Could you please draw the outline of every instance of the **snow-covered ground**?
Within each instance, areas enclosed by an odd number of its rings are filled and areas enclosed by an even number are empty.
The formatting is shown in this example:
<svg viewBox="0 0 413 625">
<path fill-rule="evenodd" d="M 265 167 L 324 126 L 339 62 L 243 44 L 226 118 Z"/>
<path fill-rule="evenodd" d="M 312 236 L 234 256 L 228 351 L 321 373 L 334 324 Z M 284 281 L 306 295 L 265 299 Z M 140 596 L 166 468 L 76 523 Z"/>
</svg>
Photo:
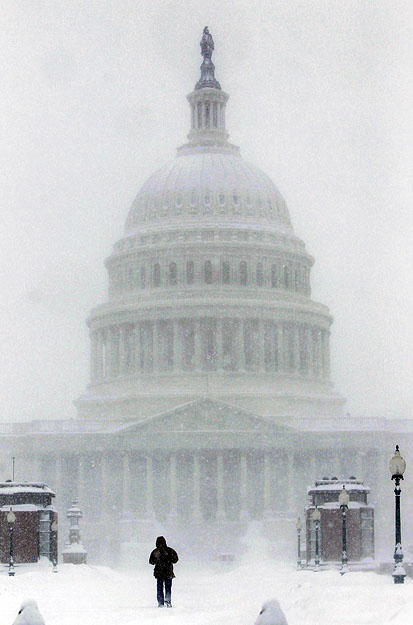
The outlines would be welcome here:
<svg viewBox="0 0 413 625">
<path fill-rule="evenodd" d="M 7 568 L 2 566 L 0 577 L 0 625 L 11 625 L 24 598 L 32 598 L 36 600 L 47 625 L 197 625 L 253 625 L 263 602 L 274 597 L 278 598 L 290 625 L 405 625 L 413 621 L 413 580 L 407 579 L 404 585 L 394 585 L 390 577 L 368 572 L 351 572 L 341 578 L 338 571 L 296 571 L 293 567 L 260 557 L 245 559 L 237 564 L 225 565 L 216 563 L 201 565 L 183 561 L 178 563 L 172 591 L 173 610 L 157 608 L 154 579 L 149 565 L 130 570 L 121 571 L 103 567 L 84 565 L 59 565 L 59 572 L 55 575 L 49 565 L 17 567 L 15 578 L 7 577 Z"/>
</svg>

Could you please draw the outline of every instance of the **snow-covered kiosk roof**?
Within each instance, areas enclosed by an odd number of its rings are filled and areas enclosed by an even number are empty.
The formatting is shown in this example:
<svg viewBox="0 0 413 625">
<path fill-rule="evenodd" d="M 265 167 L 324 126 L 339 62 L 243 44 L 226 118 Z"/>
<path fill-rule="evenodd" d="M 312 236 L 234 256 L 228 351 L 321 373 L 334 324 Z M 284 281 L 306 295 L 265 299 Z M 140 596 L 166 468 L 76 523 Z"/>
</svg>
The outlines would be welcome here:
<svg viewBox="0 0 413 625">
<path fill-rule="evenodd" d="M 46 484 L 42 482 L 15 482 L 7 481 L 0 484 L 0 508 L 11 506 L 32 505 L 43 508 L 51 505 L 52 498 L 56 496 L 53 490 Z"/>
<path fill-rule="evenodd" d="M 344 485 L 350 497 L 350 504 L 362 504 L 367 505 L 367 497 L 371 489 L 362 482 L 353 476 L 349 478 L 324 478 L 316 481 L 314 485 L 307 488 L 307 492 L 311 500 L 313 506 L 316 505 L 320 507 L 327 504 L 335 504 L 339 506 L 338 501 L 338 497 Z"/>
</svg>

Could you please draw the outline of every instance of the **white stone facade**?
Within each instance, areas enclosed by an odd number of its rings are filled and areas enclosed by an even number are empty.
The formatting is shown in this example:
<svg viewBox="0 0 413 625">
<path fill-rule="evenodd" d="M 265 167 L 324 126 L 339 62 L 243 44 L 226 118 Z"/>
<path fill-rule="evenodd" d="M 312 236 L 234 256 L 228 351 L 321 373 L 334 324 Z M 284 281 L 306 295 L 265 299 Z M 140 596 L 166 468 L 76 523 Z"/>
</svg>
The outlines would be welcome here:
<svg viewBox="0 0 413 625">
<path fill-rule="evenodd" d="M 91 339 L 91 380 L 87 391 L 77 402 L 80 418 L 119 418 L 140 419 L 205 395 L 224 400 L 262 415 L 281 416 L 340 415 L 344 401 L 333 389 L 330 379 L 329 337 L 332 320 L 327 308 L 311 299 L 310 272 L 314 260 L 294 233 L 285 201 L 270 179 L 261 171 L 241 158 L 238 149 L 229 143 L 225 127 L 225 108 L 228 97 L 220 88 L 198 88 L 188 96 L 191 109 L 191 127 L 187 144 L 179 148 L 176 159 L 155 172 L 143 186 L 132 205 L 126 223 L 125 233 L 106 262 L 109 278 L 109 300 L 93 310 L 88 321 Z"/>
</svg>

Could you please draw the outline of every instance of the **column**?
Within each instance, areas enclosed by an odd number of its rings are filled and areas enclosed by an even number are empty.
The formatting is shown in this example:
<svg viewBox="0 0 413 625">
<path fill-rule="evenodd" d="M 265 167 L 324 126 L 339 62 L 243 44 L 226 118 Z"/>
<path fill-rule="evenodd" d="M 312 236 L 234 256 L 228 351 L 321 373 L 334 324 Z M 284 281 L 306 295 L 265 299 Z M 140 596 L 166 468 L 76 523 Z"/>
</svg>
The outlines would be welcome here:
<svg viewBox="0 0 413 625">
<path fill-rule="evenodd" d="M 149 521 L 154 518 L 153 493 L 153 465 L 152 456 L 148 454 L 146 457 L 146 517 Z"/>
<path fill-rule="evenodd" d="M 262 319 L 258 319 L 258 339 L 257 352 L 258 356 L 257 361 L 257 368 L 260 372 L 265 370 L 265 341 L 264 324 Z"/>
<path fill-rule="evenodd" d="M 294 339 L 294 371 L 298 373 L 300 370 L 300 326 L 298 323 L 294 323 L 293 327 Z"/>
<path fill-rule="evenodd" d="M 96 365 L 96 376 L 97 380 L 101 380 L 103 376 L 103 334 L 102 330 L 98 330 L 96 334 L 97 334 L 97 342 Z"/>
<path fill-rule="evenodd" d="M 306 334 L 307 356 L 307 373 L 308 377 L 312 378 L 314 374 L 313 351 L 313 341 L 312 326 L 308 324 L 306 327 Z"/>
<path fill-rule="evenodd" d="M 153 348 L 152 353 L 153 371 L 158 372 L 160 368 L 159 365 L 159 325 L 156 319 L 153 323 Z"/>
<path fill-rule="evenodd" d="M 109 340 L 107 360 L 108 361 L 109 377 L 115 377 L 119 372 L 119 338 L 118 329 L 115 327 L 111 327 L 109 330 Z"/>
<path fill-rule="evenodd" d="M 217 371 L 222 371 L 223 367 L 223 321 L 221 318 L 217 318 L 216 321 L 216 367 Z"/>
<path fill-rule="evenodd" d="M 329 340 L 330 332 L 326 329 L 322 334 L 323 356 L 323 375 L 324 379 L 330 379 L 330 357 Z"/>
<path fill-rule="evenodd" d="M 95 331 L 90 333 L 90 379 L 93 384 L 97 378 L 97 366 L 98 344 L 98 333 Z"/>
<path fill-rule="evenodd" d="M 102 500 L 102 504 L 103 518 L 105 523 L 112 523 L 112 516 L 113 512 L 111 508 L 110 487 L 110 468 L 109 463 L 108 452 L 103 451 L 102 454 Z"/>
<path fill-rule="evenodd" d="M 315 367 L 316 377 L 320 378 L 322 375 L 322 363 L 321 356 L 322 352 L 321 347 L 321 333 L 320 329 L 316 329 L 315 346 L 315 361 L 314 365 Z"/>
<path fill-rule="evenodd" d="M 241 507 L 240 516 L 241 520 L 246 520 L 249 518 L 248 505 L 247 506 L 248 498 L 248 470 L 247 459 L 244 451 L 241 451 L 240 466 L 240 485 Z"/>
<path fill-rule="evenodd" d="M 225 520 L 224 494 L 224 461 L 222 452 L 218 452 L 217 455 L 217 510 L 216 519 L 219 521 Z"/>
<path fill-rule="evenodd" d="M 271 507 L 271 462 L 272 454 L 266 450 L 264 453 L 264 484 L 263 511 L 263 515 L 264 519 L 272 518 L 273 514 Z"/>
<path fill-rule="evenodd" d="M 200 457 L 198 452 L 195 452 L 193 456 L 193 517 L 194 521 L 202 521 L 201 506 L 201 492 L 200 469 Z"/>
<path fill-rule="evenodd" d="M 133 334 L 132 334 L 135 345 L 134 348 L 134 368 L 136 372 L 141 373 L 141 342 L 140 329 L 140 325 L 141 324 L 137 323 L 134 328 Z"/>
<path fill-rule="evenodd" d="M 238 367 L 239 371 L 244 372 L 246 371 L 245 363 L 245 356 L 244 333 L 244 321 L 241 319 L 239 319 L 238 326 L 239 348 L 239 360 Z"/>
<path fill-rule="evenodd" d="M 286 469 L 287 473 L 286 477 L 287 491 L 287 499 L 286 514 L 295 516 L 295 495 L 294 470 L 294 453 L 292 449 L 287 449 L 287 465 Z"/>
<path fill-rule="evenodd" d="M 119 362 L 118 371 L 120 376 L 125 375 L 126 363 L 126 324 L 121 324 L 118 331 L 119 333 Z"/>
<path fill-rule="evenodd" d="M 177 459 L 175 453 L 171 453 L 170 456 L 170 506 L 169 517 L 172 519 L 176 519 L 177 515 Z"/>
<path fill-rule="evenodd" d="M 88 479 L 86 463 L 86 458 L 85 454 L 81 454 L 77 456 L 78 466 L 78 485 L 76 494 L 80 503 L 80 507 L 85 511 L 87 510 L 88 494 Z"/>
<path fill-rule="evenodd" d="M 203 352 L 202 351 L 202 331 L 201 320 L 194 320 L 194 367 L 195 371 L 202 371 L 203 367 L 202 356 Z"/>
<path fill-rule="evenodd" d="M 183 359 L 183 338 L 179 321 L 174 321 L 173 324 L 173 371 L 182 371 L 183 365 L 182 361 Z"/>
<path fill-rule="evenodd" d="M 124 516 L 130 510 L 131 492 L 131 480 L 130 461 L 130 457 L 128 453 L 124 453 L 122 457 L 122 475 L 123 479 L 122 500 L 122 512 Z"/>
<path fill-rule="evenodd" d="M 277 326 L 277 339 L 278 361 L 278 371 L 285 371 L 284 356 L 284 344 L 283 323 L 278 321 Z"/>
</svg>

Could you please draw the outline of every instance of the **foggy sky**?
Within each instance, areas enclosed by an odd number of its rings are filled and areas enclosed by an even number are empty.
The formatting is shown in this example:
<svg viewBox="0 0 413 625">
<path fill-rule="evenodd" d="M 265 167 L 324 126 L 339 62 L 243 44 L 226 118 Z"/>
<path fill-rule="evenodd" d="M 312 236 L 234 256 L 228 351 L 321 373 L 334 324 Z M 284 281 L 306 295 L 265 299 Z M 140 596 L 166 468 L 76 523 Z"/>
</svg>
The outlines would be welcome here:
<svg viewBox="0 0 413 625">
<path fill-rule="evenodd" d="M 273 0 L 153 1 L 4 1 L 0 3 L 1 117 L 2 147 L 0 174 L 2 217 L 0 224 L 1 286 L 0 323 L 0 421 L 74 417 L 73 400 L 86 388 L 89 372 L 89 339 L 85 320 L 91 307 L 105 300 L 108 279 L 102 262 L 122 234 L 129 207 L 141 185 L 154 169 L 173 157 L 189 131 L 189 108 L 185 98 L 198 80 L 201 61 L 199 42 L 204 25 L 208 25 L 215 41 L 216 77 L 230 97 L 226 112 L 230 140 L 241 147 L 241 155 L 269 174 L 287 201 L 295 230 L 316 260 L 312 273 L 313 298 L 327 304 L 335 319 L 331 336 L 332 374 L 336 389 L 347 398 L 347 411 L 354 415 L 413 417 L 413 388 L 411 315 L 412 307 L 412 82 L 411 3 L 390 1 Z"/>
</svg>

